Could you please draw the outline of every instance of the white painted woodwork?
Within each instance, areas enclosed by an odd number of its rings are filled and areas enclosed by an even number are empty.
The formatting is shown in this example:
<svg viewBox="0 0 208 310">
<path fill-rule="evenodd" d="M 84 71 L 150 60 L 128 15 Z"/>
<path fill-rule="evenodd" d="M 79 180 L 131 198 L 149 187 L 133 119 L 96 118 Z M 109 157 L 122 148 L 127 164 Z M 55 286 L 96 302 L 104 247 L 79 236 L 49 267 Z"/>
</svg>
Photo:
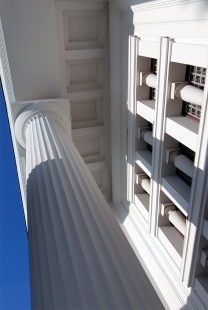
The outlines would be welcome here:
<svg viewBox="0 0 208 310">
<path fill-rule="evenodd" d="M 176 140 L 187 146 L 189 148 L 194 151 L 196 151 L 197 146 L 198 136 L 199 124 L 189 119 L 182 116 L 177 116 L 179 117 L 170 117 L 166 118 L 166 128 L 165 130 L 167 134 L 171 136 Z"/>
<path fill-rule="evenodd" d="M 136 194 L 135 197 L 135 204 L 138 209 L 146 221 L 147 223 L 149 219 L 149 195 L 145 193 L 146 194 Z"/>
<path fill-rule="evenodd" d="M 208 51 L 208 47 L 206 45 L 188 44 L 177 43 L 173 43 L 172 48 L 171 60 L 172 62 L 188 64 L 195 66 L 206 68 L 207 66 L 207 59 L 206 55 Z"/>
<path fill-rule="evenodd" d="M 152 123 L 154 123 L 153 122 L 155 118 L 155 102 L 152 100 L 139 100 L 141 101 L 137 101 L 137 114 L 138 114 L 144 118 L 148 121 Z"/>
<path fill-rule="evenodd" d="M 130 70 L 129 75 L 129 88 L 131 95 L 128 102 L 130 111 L 134 111 L 134 92 L 137 92 L 137 117 L 135 121 L 136 131 L 139 127 L 139 140 L 135 142 L 135 148 L 132 143 L 128 145 L 136 150 L 135 173 L 145 172 L 153 179 L 148 212 L 138 198 L 143 193 L 137 183 L 133 188 L 135 192 L 135 197 L 129 201 L 135 204 L 135 208 L 128 208 L 129 224 L 127 230 L 137 247 L 139 257 L 143 255 L 136 240 L 141 235 L 147 241 L 149 237 L 145 229 L 131 234 L 132 230 L 131 223 L 137 218 L 147 230 L 147 227 L 144 222 L 144 218 L 149 221 L 159 243 L 154 239 L 164 255 L 166 262 L 170 263 L 174 272 L 170 271 L 170 276 L 173 281 L 173 274 L 177 274 L 178 281 L 184 281 L 188 293 L 188 286 L 194 287 L 193 281 L 195 272 L 205 273 L 198 265 L 196 250 L 194 253 L 194 244 L 199 248 L 202 243 L 200 235 L 202 227 L 207 189 L 207 182 L 201 184 L 201 192 L 196 184 L 198 178 L 203 178 L 206 174 L 207 168 L 199 168 L 198 161 L 201 157 L 204 166 L 206 161 L 207 148 L 204 143 L 203 155 L 198 147 L 206 131 L 203 126 L 207 123 L 205 119 L 207 114 L 207 83 L 204 92 L 200 91 L 199 97 L 193 87 L 187 87 L 187 91 L 192 88 L 195 95 L 188 93 L 181 99 L 205 106 L 199 125 L 190 119 L 181 116 L 182 100 L 175 98 L 173 102 L 170 98 L 171 83 L 185 80 L 185 72 L 186 64 L 207 68 L 207 16 L 202 20 L 199 12 L 204 12 L 201 8 L 206 6 L 205 0 L 197 3 L 201 7 L 195 14 L 196 4 L 188 4 L 180 0 L 180 9 L 173 6 L 173 2 L 166 4 L 164 0 L 153 3 L 143 3 L 133 7 L 134 14 L 135 36 L 130 42 L 129 61 Z M 166 148 L 177 148 L 180 142 L 195 152 L 195 163 L 190 162 L 190 167 L 182 162 L 183 156 L 178 160 L 177 166 L 194 179 L 191 188 L 175 175 L 175 170 L 171 165 L 164 162 Z M 168 219 L 162 221 L 159 214 L 161 204 L 161 200 L 164 195 L 171 200 L 188 219 L 186 225 L 183 217 L 182 231 L 185 236 L 184 241 L 176 230 L 172 233 L 161 233 L 161 227 L 167 226 Z M 151 72 L 148 61 L 151 57 L 158 59 L 157 69 L 158 83 L 156 98 L 156 102 L 148 101 L 148 90 L 145 94 L 145 85 L 142 92 L 140 86 L 140 72 Z M 149 152 L 141 138 L 141 128 L 149 127 L 147 122 L 151 122 L 153 126 L 153 150 L 151 160 L 147 161 L 148 156 L 141 156 L 143 152 Z M 159 41 L 158 48 L 159 56 L 153 57 L 145 46 L 156 46 L 158 37 L 162 36 L 173 37 L 168 43 L 165 38 Z M 191 289 L 192 303 L 196 302 L 197 306 L 192 308 L 205 308 L 205 298 L 194 293 Z M 174 27 L 171 25 L 171 16 L 174 10 L 178 10 L 180 14 L 175 17 Z M 138 57 L 134 60 L 135 50 L 134 43 L 138 43 Z M 181 14 L 186 12 L 185 6 L 190 9 L 185 15 L 184 20 Z M 134 133 L 130 132 L 129 140 L 134 139 Z M 197 198 L 201 203 L 201 207 L 195 205 Z M 140 55 L 139 45 L 144 46 Z M 189 25 L 185 18 L 190 15 Z M 196 20 L 201 20 L 201 24 L 195 24 Z M 149 263 L 147 271 L 152 269 Z M 139 68 L 146 63 L 146 68 Z M 180 244 L 179 253 L 176 245 Z M 135 180 L 133 176 L 129 183 Z M 158 285 L 163 283 L 157 280 Z M 194 14 L 198 17 L 194 20 Z M 193 33 L 197 33 L 195 39 Z M 190 266 L 196 266 L 192 270 Z M 126 217 L 125 224 L 128 221 Z M 167 16 L 170 20 L 166 20 Z"/>
<path fill-rule="evenodd" d="M 176 155 L 173 159 L 172 157 L 172 161 L 176 167 L 185 173 L 192 178 L 194 173 L 194 164 L 189 158 L 184 155 Z M 172 155 L 174 155 L 173 153 Z"/>
<path fill-rule="evenodd" d="M 135 161 L 144 171 L 149 177 L 151 177 L 152 165 L 152 154 L 147 150 L 143 150 L 136 152 L 136 156 Z"/>
<path fill-rule="evenodd" d="M 67 93 L 85 91 L 102 89 L 103 85 L 102 78 L 103 64 L 103 60 L 101 59 L 78 59 L 80 60 L 76 60 L 66 61 L 66 69 L 67 89 Z"/>
<path fill-rule="evenodd" d="M 134 38 L 131 35 L 129 38 L 129 49 L 128 54 L 129 52 L 128 64 L 129 68 L 128 77 L 128 104 L 127 127 L 128 133 L 127 142 L 127 177 L 128 181 L 126 185 L 127 185 L 127 197 L 126 197 L 128 201 L 134 201 L 134 190 L 135 174 L 133 166 L 135 159 L 135 151 L 134 153 L 137 134 L 136 133 L 137 129 L 136 128 L 136 113 L 137 113 L 135 104 L 136 102 L 136 88 L 138 83 L 137 78 L 137 69 L 138 71 L 137 63 L 138 57 L 137 57 L 139 49 L 139 40 Z M 144 172 L 148 174 L 147 171 Z M 139 70 L 142 71 L 144 70 Z"/>
<path fill-rule="evenodd" d="M 170 253 L 170 256 L 174 258 L 174 261 L 176 265 L 177 265 L 179 269 L 181 265 L 181 260 L 183 248 L 183 239 L 181 235 L 176 231 L 174 227 L 170 226 L 166 226 L 162 227 L 159 227 L 158 232 L 158 238 L 162 244 L 165 249 Z"/>
<path fill-rule="evenodd" d="M 164 192 L 179 209 L 186 215 L 188 214 L 188 210 L 190 194 L 190 187 L 186 184 L 177 176 L 170 176 L 162 178 L 162 189 Z"/>
<path fill-rule="evenodd" d="M 162 305 L 152 287 L 150 283 L 141 281 L 145 274 L 137 260 L 131 248 L 114 218 L 108 205 L 89 172 L 66 130 L 63 116 L 65 112 L 60 109 L 60 114 L 54 113 L 58 105 L 49 102 L 41 104 L 32 104 L 22 110 L 16 121 L 17 139 L 22 143 L 19 135 L 20 131 L 26 147 L 27 203 L 28 217 L 28 230 L 30 261 L 32 304 L 33 309 L 151 309 L 161 309 Z"/>
<path fill-rule="evenodd" d="M 72 124 L 72 134 L 75 145 L 86 163 L 101 162 L 106 160 L 106 172 L 98 171 L 98 174 L 107 174 L 108 184 L 106 188 L 109 194 L 105 195 L 109 200 L 111 197 L 111 183 L 110 178 L 111 174 L 110 165 L 110 158 L 111 154 L 110 143 L 110 120 L 108 116 L 110 111 L 109 90 L 108 82 L 109 80 L 109 67 L 107 21 L 108 6 L 106 1 L 61 1 L 56 1 L 56 11 L 59 51 L 59 57 L 61 81 L 61 92 L 62 96 L 70 100 Z M 93 135 L 88 134 L 88 129 L 94 127 Z M 103 132 L 102 137 L 99 133 L 101 124 L 103 128 Z M 75 139 L 75 131 L 80 133 Z M 100 183 L 99 178 L 95 178 L 98 182 L 98 187 Z"/>
<path fill-rule="evenodd" d="M 132 8 L 134 14 L 133 21 L 135 28 L 134 34 L 138 36 L 145 36 L 156 37 L 160 36 L 169 37 L 174 37 L 178 43 L 183 43 L 187 42 L 194 45 L 198 43 L 199 44 L 203 42 L 208 42 L 207 37 L 208 32 L 206 27 L 207 23 L 207 0 L 200 0 L 188 2 L 185 0 L 169 1 L 165 0 L 140 2 L 132 0 L 129 5 L 133 5 Z M 126 0 L 122 0 L 122 2 L 126 2 L 124 6 L 129 6 Z M 194 57 L 189 55 L 186 57 Z M 193 39 L 193 38 L 195 39 L 195 44 Z M 201 63 L 200 59 L 198 63 Z"/>
<path fill-rule="evenodd" d="M 158 55 L 158 46 L 157 41 L 141 40 L 139 48 L 139 56 L 142 56 L 146 57 L 153 58 L 157 59 Z"/>
<path fill-rule="evenodd" d="M 101 47 L 103 48 L 105 44 L 105 26 L 104 28 L 106 17 L 106 12 L 102 10 L 84 10 L 83 6 L 78 8 L 77 6 L 74 11 L 69 3 L 68 10 L 64 10 L 64 17 L 63 15 L 64 23 L 64 33 L 65 49 L 68 50 L 91 49 L 95 49 Z"/>
<path fill-rule="evenodd" d="M 152 146 L 153 145 L 153 141 L 152 132 L 151 131 L 147 131 L 143 134 L 145 135 L 142 135 L 142 137 L 144 140 L 146 142 Z"/>
<path fill-rule="evenodd" d="M 25 167 L 23 158 L 19 155 L 19 151 L 18 146 L 16 142 L 15 133 L 13 123 L 13 114 L 11 108 L 11 102 L 14 101 L 15 96 L 14 95 L 14 91 L 10 68 L 5 40 L 3 30 L 2 24 L 2 20 L 0 18 L 0 73 L 2 89 L 3 90 L 5 103 L 7 110 L 7 114 L 11 136 L 11 138 L 17 170 L 17 174 L 19 181 L 20 192 L 22 200 L 23 208 L 24 220 L 27 229 L 27 212 L 26 205 L 25 176 Z"/>
<path fill-rule="evenodd" d="M 206 83 L 204 92 L 202 116 L 199 124 L 181 116 L 182 99 L 170 99 L 171 83 L 185 80 L 186 64 L 207 67 L 208 30 L 207 25 L 207 0 L 187 0 L 166 1 L 110 0 L 110 77 L 106 73 L 108 69 L 108 47 L 106 26 L 108 22 L 106 1 L 74 1 L 34 0 L 22 1 L 0 0 L 1 17 L 5 38 L 0 30 L 0 70 L 5 96 L 25 213 L 26 207 L 24 188 L 25 171 L 24 166 L 25 152 L 15 139 L 14 130 L 14 121 L 25 103 L 12 103 L 16 100 L 62 97 L 70 99 L 71 111 L 72 137 L 79 142 L 85 135 L 86 141 L 97 138 L 100 144 L 92 142 L 89 152 L 100 152 L 83 158 L 104 196 L 108 199 L 111 188 L 108 175 L 112 172 L 113 209 L 120 224 L 138 259 L 134 262 L 137 267 L 140 262 L 166 309 L 207 309 L 207 279 L 206 274 L 198 259 L 200 251 L 207 241 L 207 155 L 208 125 L 207 104 L 208 84 Z M 179 141 L 195 152 L 195 169 L 191 189 L 175 175 L 175 166 L 165 163 L 165 150 L 178 147 Z M 184 240 L 174 228 L 169 226 L 168 219 L 161 216 L 161 203 L 171 200 L 187 218 L 186 231 Z M 150 71 L 150 57 L 158 59 L 158 78 L 161 89 L 155 101 L 149 100 L 149 87 L 145 86 L 140 87 L 138 73 Z M 137 139 L 137 127 L 148 126 L 148 122 L 153 123 L 153 155 L 149 152 L 145 141 Z M 150 195 L 144 193 L 143 188 L 135 182 L 135 174 L 145 173 L 154 179 Z M 129 34 L 136 36 L 130 38 L 129 67 L 127 63 Z M 147 288 L 151 289 L 148 281 L 142 270 L 142 278 Z M 111 82 L 111 97 L 109 101 L 107 83 Z M 105 71 L 104 75 L 95 73 L 101 66 Z M 104 129 L 105 145 L 104 149 L 101 130 L 102 125 Z M 80 71 L 89 67 L 92 71 L 87 70 L 82 76 Z M 61 245 L 57 243 L 60 248 L 66 240 L 60 237 Z M 69 106 L 65 114 L 70 117 Z M 109 161 L 112 149 L 112 166 Z M 58 44 L 55 36 L 58 31 Z M 41 236 L 42 229 L 36 233 Z M 147 296 L 154 296 L 151 291 Z M 127 97 L 127 87 L 130 91 Z M 96 248 L 100 249 L 100 243 Z"/>
<path fill-rule="evenodd" d="M 98 48 L 100 49 L 93 49 L 75 50 L 65 50 L 64 53 L 64 57 L 65 59 L 70 61 L 71 60 L 87 59 L 104 58 L 105 56 L 105 50 L 102 48 Z"/>
<path fill-rule="evenodd" d="M 99 98 L 103 96 L 103 90 L 101 89 L 97 90 L 93 90 L 83 91 L 72 93 L 67 94 L 66 97 L 71 101 L 69 102 L 77 100 L 79 102 L 81 100 L 85 100 L 90 99 Z"/>
<path fill-rule="evenodd" d="M 156 93 L 155 114 L 155 120 L 152 133 L 154 142 L 153 144 L 152 159 L 152 175 L 151 173 L 152 181 L 152 191 L 150 199 L 150 231 L 153 236 L 156 236 L 157 224 L 158 210 L 159 200 L 160 198 L 158 194 L 160 189 L 161 179 L 161 173 L 163 162 L 163 155 L 161 145 L 161 141 L 163 138 L 164 106 L 166 99 L 166 95 L 163 88 L 166 88 L 167 67 L 169 59 L 169 54 L 171 43 L 171 39 L 162 37 L 158 41 L 158 53 L 157 76 L 157 89 Z"/>
<path fill-rule="evenodd" d="M 186 229 L 186 221 L 184 217 L 182 216 L 180 211 L 173 210 L 168 213 L 168 218 L 171 223 L 180 231 L 183 236 L 185 235 Z"/>
<path fill-rule="evenodd" d="M 149 179 L 145 179 L 141 181 L 141 185 L 144 190 L 149 194 L 150 194 L 151 188 L 150 180 Z"/>
<path fill-rule="evenodd" d="M 202 105 L 203 103 L 203 101 L 204 91 L 195 87 L 191 85 L 185 85 L 178 91 L 177 87 L 176 90 L 176 97 L 185 101 L 193 104 Z"/>
<path fill-rule="evenodd" d="M 95 98 L 97 99 L 86 100 L 76 101 L 72 101 L 71 104 L 72 127 L 72 129 L 83 128 L 91 127 L 95 127 L 103 124 L 102 100 L 102 98 Z"/>
<path fill-rule="evenodd" d="M 142 81 L 145 85 L 150 86 L 148 87 L 156 88 L 157 84 L 157 75 L 152 73 L 148 73 L 144 75 Z"/>
</svg>

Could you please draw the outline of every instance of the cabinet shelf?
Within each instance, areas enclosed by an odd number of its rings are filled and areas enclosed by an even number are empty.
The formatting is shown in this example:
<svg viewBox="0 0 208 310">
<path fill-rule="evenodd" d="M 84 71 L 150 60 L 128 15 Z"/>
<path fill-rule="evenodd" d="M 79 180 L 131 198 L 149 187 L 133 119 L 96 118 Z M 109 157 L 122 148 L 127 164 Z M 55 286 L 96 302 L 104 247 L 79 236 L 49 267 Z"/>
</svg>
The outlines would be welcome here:
<svg viewBox="0 0 208 310">
<path fill-rule="evenodd" d="M 181 211 L 186 217 L 188 214 L 189 200 L 190 196 L 190 192 L 191 190 L 189 186 L 181 180 L 178 176 L 174 175 L 174 176 L 163 177 L 162 180 L 162 190 L 171 200 Z"/>
<path fill-rule="evenodd" d="M 181 116 L 179 117 L 170 117 L 166 118 L 166 133 L 172 137 L 188 147 L 189 148 L 194 151 L 196 151 L 197 145 L 198 134 L 199 124 L 190 119 L 189 119 L 185 117 Z"/>
<path fill-rule="evenodd" d="M 139 100 L 141 101 L 137 101 L 137 114 L 138 114 L 144 118 L 152 124 L 155 118 L 155 101 L 153 100 Z"/>
<path fill-rule="evenodd" d="M 128 92 L 128 129 L 127 164 L 128 169 L 127 180 L 127 199 L 131 205 L 127 205 L 135 218 L 134 225 L 140 228 L 138 233 L 146 237 L 155 253 L 161 254 L 160 259 L 160 267 L 165 266 L 170 277 L 169 285 L 176 291 L 180 284 L 180 291 L 194 289 L 196 305 L 200 307 L 208 297 L 208 291 L 205 286 L 205 277 L 201 275 L 208 272 L 200 261 L 201 249 L 206 249 L 206 242 L 208 238 L 208 218 L 206 200 L 206 191 L 202 190 L 206 183 L 206 160 L 208 152 L 207 145 L 208 137 L 207 123 L 208 117 L 206 107 L 206 103 L 208 99 L 207 87 L 208 71 L 206 63 L 207 49 L 205 40 L 185 35 L 182 39 L 173 35 L 173 40 L 166 38 L 154 39 L 156 43 L 152 44 L 153 37 L 141 37 L 137 32 L 138 37 L 131 37 L 130 42 Z M 146 255 L 140 248 L 140 243 L 134 233 L 131 235 L 135 243 L 136 247 L 145 259 Z M 169 293 L 167 298 L 170 308 L 176 305 Z M 163 280 L 157 277 L 156 285 L 163 287 Z M 153 46 L 160 48 L 159 54 L 153 53 Z M 181 301 L 176 307 L 181 308 Z M 189 252 L 193 247 L 195 251 Z M 184 296 L 180 295 L 181 300 Z"/>
<path fill-rule="evenodd" d="M 200 276 L 196 278 L 195 277 L 195 281 L 194 288 L 196 293 L 200 296 L 201 300 L 207 301 L 208 297 L 208 291 L 207 278 L 207 274 Z"/>
<path fill-rule="evenodd" d="M 149 217 L 149 195 L 144 193 L 145 194 L 135 194 L 135 204 L 137 208 L 147 223 L 148 223 Z"/>
<path fill-rule="evenodd" d="M 181 264 L 182 255 L 183 249 L 183 238 L 176 230 L 173 226 L 162 226 L 164 227 L 159 227 L 158 232 L 158 238 L 162 244 L 163 246 L 172 258 L 175 263 L 180 270 Z"/>
<path fill-rule="evenodd" d="M 136 152 L 136 162 L 144 171 L 151 179 L 152 163 L 152 153 L 150 151 L 146 150 L 141 150 Z"/>
</svg>

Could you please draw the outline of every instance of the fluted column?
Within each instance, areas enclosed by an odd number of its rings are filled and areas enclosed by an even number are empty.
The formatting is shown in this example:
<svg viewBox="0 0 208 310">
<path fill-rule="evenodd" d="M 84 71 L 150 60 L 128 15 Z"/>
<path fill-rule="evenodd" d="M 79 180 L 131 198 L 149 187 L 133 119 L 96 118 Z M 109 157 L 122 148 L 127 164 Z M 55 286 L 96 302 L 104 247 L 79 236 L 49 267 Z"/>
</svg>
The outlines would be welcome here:
<svg viewBox="0 0 208 310">
<path fill-rule="evenodd" d="M 51 112 L 43 107 L 43 111 L 37 111 L 28 115 L 28 107 L 26 113 L 26 118 L 20 115 L 21 121 L 16 126 L 22 125 L 22 142 L 26 149 L 28 228 L 31 278 L 32 309 L 151 309 L 161 309 L 162 305 L 159 300 L 127 241 L 100 191 L 66 131 L 66 119 L 54 113 L 55 109 Z"/>
</svg>

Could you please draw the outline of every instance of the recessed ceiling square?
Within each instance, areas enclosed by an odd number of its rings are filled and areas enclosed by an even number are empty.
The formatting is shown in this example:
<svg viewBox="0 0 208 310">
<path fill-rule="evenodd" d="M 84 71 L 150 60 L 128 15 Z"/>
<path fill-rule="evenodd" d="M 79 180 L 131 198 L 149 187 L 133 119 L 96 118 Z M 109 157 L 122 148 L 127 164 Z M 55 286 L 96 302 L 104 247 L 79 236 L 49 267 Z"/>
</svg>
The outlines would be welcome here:
<svg viewBox="0 0 208 310">
<path fill-rule="evenodd" d="M 100 89 L 102 88 L 103 70 L 103 59 L 85 59 L 87 60 L 82 60 L 66 61 L 66 72 L 67 90 L 69 93 L 72 92 L 77 92 L 95 90 Z"/>
<path fill-rule="evenodd" d="M 91 11 L 87 10 L 85 11 L 80 10 L 80 11 L 73 10 L 71 11 L 64 11 L 64 32 L 65 50 L 73 50 L 102 48 L 104 47 L 106 31 L 106 10 L 95 10 Z"/>
<path fill-rule="evenodd" d="M 89 42 L 93 41 L 97 41 L 98 21 L 98 17 L 96 16 L 70 16 L 72 17 L 68 17 L 68 42 L 80 42 L 89 41 Z"/>
</svg>

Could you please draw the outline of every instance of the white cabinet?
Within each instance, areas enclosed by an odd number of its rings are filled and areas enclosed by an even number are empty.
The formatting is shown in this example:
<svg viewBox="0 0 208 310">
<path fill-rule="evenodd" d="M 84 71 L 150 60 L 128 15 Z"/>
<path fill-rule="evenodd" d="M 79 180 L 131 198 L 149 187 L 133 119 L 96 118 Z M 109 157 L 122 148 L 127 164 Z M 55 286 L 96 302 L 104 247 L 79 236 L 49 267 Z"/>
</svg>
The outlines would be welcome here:
<svg viewBox="0 0 208 310">
<path fill-rule="evenodd" d="M 201 302 L 206 305 L 205 293 L 197 292 L 201 288 L 203 278 L 203 287 L 206 287 L 208 267 L 201 267 L 199 258 L 202 248 L 206 246 L 203 233 L 206 229 L 207 164 L 206 160 L 208 153 L 207 145 L 208 137 L 208 105 L 207 101 L 208 93 L 207 59 L 208 49 L 206 44 L 201 44 L 179 43 L 175 42 L 174 38 L 160 37 L 130 37 L 129 44 L 129 91 L 128 108 L 129 118 L 128 129 L 129 133 L 128 140 L 128 184 L 134 184 L 134 189 L 127 188 L 129 201 L 133 204 L 137 215 L 144 227 L 144 234 L 148 234 L 161 254 L 161 263 L 165 262 L 169 264 L 171 274 L 179 280 L 187 289 L 194 288 Z M 150 178 L 150 188 L 149 193 L 138 179 L 141 175 Z M 187 89 L 185 97 L 190 99 L 191 103 L 184 100 L 179 96 L 188 84 L 192 86 Z M 149 74 L 154 82 L 154 90 L 146 78 Z M 162 205 L 171 206 L 169 211 L 161 212 Z M 183 235 L 180 230 L 181 223 L 185 227 Z M 171 221 L 170 212 L 175 212 L 173 221 Z M 181 90 L 176 89 L 179 85 Z"/>
</svg>

